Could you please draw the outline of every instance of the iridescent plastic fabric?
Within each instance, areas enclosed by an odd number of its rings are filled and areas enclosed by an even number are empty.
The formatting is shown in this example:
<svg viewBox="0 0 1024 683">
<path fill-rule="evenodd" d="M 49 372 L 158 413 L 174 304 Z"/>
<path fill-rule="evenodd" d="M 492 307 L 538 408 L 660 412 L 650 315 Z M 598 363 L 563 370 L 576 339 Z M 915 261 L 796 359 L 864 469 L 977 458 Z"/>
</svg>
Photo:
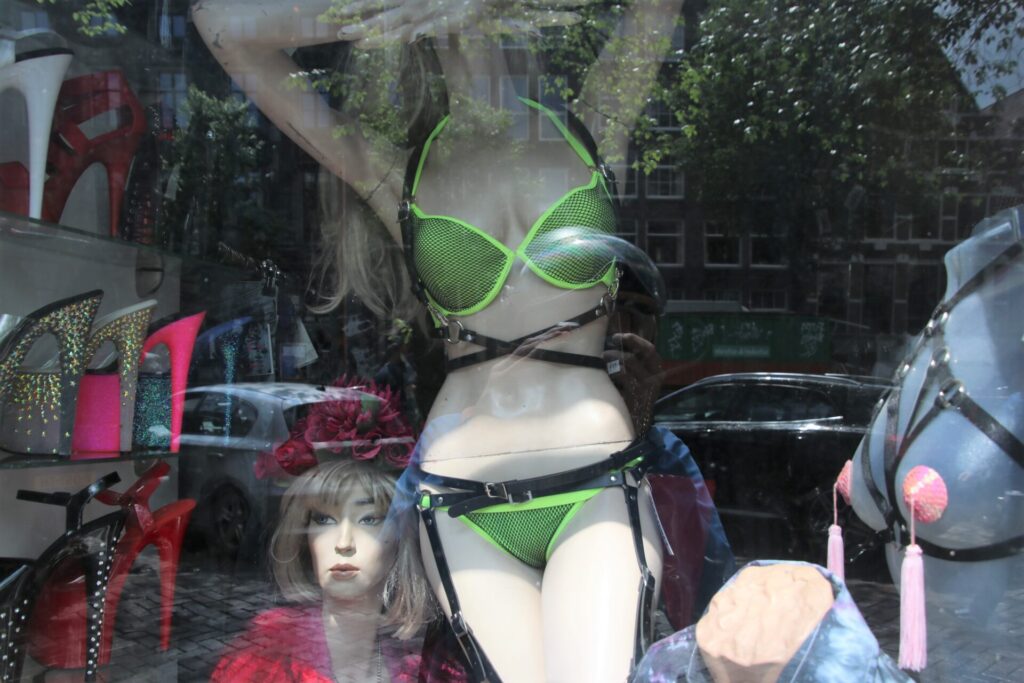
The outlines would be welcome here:
<svg viewBox="0 0 1024 683">
<path fill-rule="evenodd" d="M 834 596 L 833 606 L 782 671 L 778 679 L 779 683 L 882 683 L 911 681 L 910 677 L 899 669 L 893 660 L 882 651 L 844 584 L 823 567 L 804 563 L 792 563 L 814 567 L 831 583 Z M 695 624 L 656 643 L 649 649 L 632 676 L 631 683 L 715 683 L 697 647 Z M 785 564 L 779 561 L 754 561 L 746 567 Z M 725 586 L 733 584 L 738 573 Z"/>
</svg>

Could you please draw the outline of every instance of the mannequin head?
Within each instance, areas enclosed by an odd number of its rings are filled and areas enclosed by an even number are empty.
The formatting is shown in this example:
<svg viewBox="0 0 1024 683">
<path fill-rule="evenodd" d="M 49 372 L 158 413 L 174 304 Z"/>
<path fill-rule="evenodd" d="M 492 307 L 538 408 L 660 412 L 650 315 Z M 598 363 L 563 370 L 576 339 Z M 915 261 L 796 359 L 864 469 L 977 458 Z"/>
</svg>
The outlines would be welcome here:
<svg viewBox="0 0 1024 683">
<path fill-rule="evenodd" d="M 324 601 L 337 610 L 343 610 L 346 605 L 378 604 L 386 608 L 384 624 L 396 626 L 398 637 L 410 635 L 432 615 L 432 598 L 423 575 L 418 547 L 407 526 L 415 522 L 388 512 L 395 490 L 395 476 L 372 462 L 347 459 L 320 465 L 300 475 L 287 490 L 282 501 L 281 518 L 272 540 L 271 557 L 275 577 L 285 597 L 298 602 Z"/>
</svg>

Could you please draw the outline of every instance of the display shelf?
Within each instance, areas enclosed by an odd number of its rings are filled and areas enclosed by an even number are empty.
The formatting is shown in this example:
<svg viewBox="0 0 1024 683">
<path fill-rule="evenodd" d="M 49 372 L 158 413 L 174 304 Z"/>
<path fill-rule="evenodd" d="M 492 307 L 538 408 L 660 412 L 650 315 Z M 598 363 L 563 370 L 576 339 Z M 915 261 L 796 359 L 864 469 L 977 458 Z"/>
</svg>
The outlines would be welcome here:
<svg viewBox="0 0 1024 683">
<path fill-rule="evenodd" d="M 0 449 L 0 470 L 11 469 L 24 469 L 54 467 L 83 466 L 104 463 L 130 462 L 171 458 L 176 459 L 180 454 L 167 451 L 152 450 L 125 452 L 91 453 L 89 457 L 75 458 L 53 455 L 38 455 L 14 453 Z"/>
</svg>

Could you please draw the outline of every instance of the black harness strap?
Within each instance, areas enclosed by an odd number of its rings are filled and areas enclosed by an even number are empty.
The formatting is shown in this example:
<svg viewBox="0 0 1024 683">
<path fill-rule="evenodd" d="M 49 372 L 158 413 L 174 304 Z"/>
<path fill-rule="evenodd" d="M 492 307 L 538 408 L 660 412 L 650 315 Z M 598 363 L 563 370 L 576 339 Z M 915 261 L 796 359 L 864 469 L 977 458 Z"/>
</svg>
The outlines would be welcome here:
<svg viewBox="0 0 1024 683">
<path fill-rule="evenodd" d="M 502 503 L 522 503 L 536 498 L 592 488 L 623 485 L 622 471 L 630 463 L 639 459 L 644 460 L 655 452 L 655 446 L 647 440 L 633 445 L 596 463 L 563 472 L 531 478 L 496 482 L 482 482 L 452 477 L 423 473 L 423 481 L 430 484 L 456 489 L 456 491 L 437 494 L 422 493 L 421 501 L 429 501 L 429 507 L 449 506 L 448 515 L 454 519 L 479 509 Z"/>
<path fill-rule="evenodd" d="M 546 334 L 564 329 L 568 330 L 580 327 L 607 315 L 614 309 L 614 300 L 606 297 L 602 300 L 601 304 L 567 320 L 513 340 L 507 341 L 497 339 L 466 328 L 458 321 L 451 321 L 441 327 L 435 328 L 434 336 L 441 338 L 452 344 L 467 342 L 482 346 L 482 351 L 446 359 L 446 368 L 451 371 L 507 355 L 513 355 L 551 362 L 601 369 L 605 369 L 606 364 L 603 358 L 540 348 L 536 346 Z"/>
<path fill-rule="evenodd" d="M 420 515 L 425 527 L 437 569 L 450 610 L 449 622 L 456 638 L 465 655 L 472 670 L 474 681 L 500 683 L 500 679 L 479 643 L 466 622 L 462 612 L 450 570 L 444 554 L 439 532 L 436 527 L 435 511 L 432 507 L 420 508 Z"/>
<path fill-rule="evenodd" d="M 947 301 L 939 304 L 909 356 L 912 360 L 928 344 L 934 342 L 940 346 L 933 354 L 913 406 L 906 436 L 901 440 L 898 433 L 900 388 L 895 388 L 885 402 L 885 432 L 883 453 L 886 496 L 880 491 L 871 469 L 870 437 L 865 438 L 861 456 L 862 474 L 869 493 L 885 520 L 887 541 L 897 541 L 897 531 L 906 535 L 908 526 L 897 504 L 896 475 L 899 464 L 909 448 L 932 422 L 945 410 L 954 410 L 985 435 L 1020 466 L 1024 467 L 1024 444 L 1011 432 L 971 397 L 962 382 L 954 376 L 950 367 L 951 357 L 948 347 L 944 346 L 944 328 L 954 307 L 985 283 L 1011 265 L 1024 251 L 1024 244 L 1016 242 L 997 256 L 973 276 Z M 1011 556 L 1024 550 L 1024 534 L 995 543 L 966 549 L 953 549 L 937 545 L 920 538 L 915 539 L 925 555 L 951 561 L 972 562 L 992 560 Z M 937 384 L 939 388 L 934 402 L 924 414 L 918 417 L 924 403 L 923 398 L 928 388 Z M 910 371 L 910 361 L 905 361 L 897 371 L 902 381 Z"/>
<path fill-rule="evenodd" d="M 651 611 L 653 606 L 656 583 L 646 559 L 639 506 L 638 485 L 629 481 L 627 474 L 639 481 L 645 474 L 650 457 L 656 453 L 656 446 L 647 440 L 634 444 L 600 462 L 564 472 L 527 479 L 498 482 L 482 482 L 421 472 L 425 482 L 459 490 L 438 494 L 421 491 L 417 502 L 450 612 L 449 622 L 472 670 L 475 680 L 491 683 L 500 683 L 500 679 L 464 617 L 436 525 L 436 508 L 449 505 L 448 515 L 454 518 L 484 507 L 504 503 L 520 503 L 539 497 L 592 488 L 621 487 L 623 491 L 640 575 L 632 668 L 640 661 L 652 639 Z M 632 467 L 626 466 L 638 460 L 639 464 Z"/>
</svg>

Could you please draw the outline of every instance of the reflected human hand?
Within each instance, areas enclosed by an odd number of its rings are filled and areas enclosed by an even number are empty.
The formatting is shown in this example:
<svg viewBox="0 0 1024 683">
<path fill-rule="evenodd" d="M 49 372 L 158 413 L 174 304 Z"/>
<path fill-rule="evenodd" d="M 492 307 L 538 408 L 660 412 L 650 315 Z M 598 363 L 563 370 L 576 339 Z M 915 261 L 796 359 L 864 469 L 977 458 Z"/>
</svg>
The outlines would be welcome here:
<svg viewBox="0 0 1024 683">
<path fill-rule="evenodd" d="M 653 343 L 640 335 L 629 333 L 616 333 L 610 337 L 613 348 L 606 350 L 603 354 L 604 360 L 613 368 L 617 362 L 618 371 L 610 373 L 612 380 L 620 391 L 634 420 L 634 425 L 639 433 L 645 432 L 651 418 L 654 401 L 660 389 L 663 377 L 661 359 Z"/>
<path fill-rule="evenodd" d="M 344 24 L 338 32 L 339 39 L 354 42 L 359 48 L 370 49 L 399 42 L 410 43 L 422 37 L 458 33 L 497 34 L 504 33 L 526 33 L 541 27 L 573 24 L 580 20 L 579 15 L 567 9 L 580 6 L 580 0 L 537 0 L 525 4 L 511 0 L 354 0 L 341 6 L 334 6 L 326 15 L 330 22 Z"/>
</svg>

